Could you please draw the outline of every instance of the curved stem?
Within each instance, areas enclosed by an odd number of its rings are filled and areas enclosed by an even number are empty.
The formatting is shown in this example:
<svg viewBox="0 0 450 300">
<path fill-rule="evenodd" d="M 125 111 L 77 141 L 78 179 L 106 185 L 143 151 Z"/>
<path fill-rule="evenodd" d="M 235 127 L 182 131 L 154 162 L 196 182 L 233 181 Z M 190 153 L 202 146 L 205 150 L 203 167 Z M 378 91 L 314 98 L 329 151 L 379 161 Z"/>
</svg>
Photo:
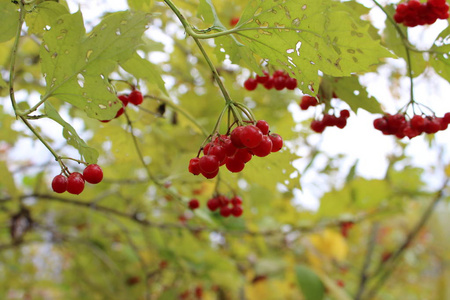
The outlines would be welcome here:
<svg viewBox="0 0 450 300">
<path fill-rule="evenodd" d="M 8 71 L 10 72 L 9 77 L 9 87 L 10 97 L 14 112 L 15 112 L 16 117 L 17 119 L 19 115 L 17 111 L 17 104 L 15 99 L 14 88 L 15 66 L 16 59 L 18 47 L 19 42 L 23 24 L 24 22 L 24 11 L 25 13 L 24 5 L 22 1 L 19 1 L 19 21 L 13 46 L 11 52 L 10 70 Z"/>
</svg>

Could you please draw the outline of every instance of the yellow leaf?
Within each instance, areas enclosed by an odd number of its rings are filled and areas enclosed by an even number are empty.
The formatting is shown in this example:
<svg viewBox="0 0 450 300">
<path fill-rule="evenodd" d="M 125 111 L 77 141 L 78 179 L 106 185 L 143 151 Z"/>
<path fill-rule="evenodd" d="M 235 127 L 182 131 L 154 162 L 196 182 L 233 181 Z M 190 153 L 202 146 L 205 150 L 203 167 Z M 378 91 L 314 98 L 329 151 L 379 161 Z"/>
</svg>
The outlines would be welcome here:
<svg viewBox="0 0 450 300">
<path fill-rule="evenodd" d="M 309 237 L 310 242 L 315 248 L 321 257 L 327 258 L 331 260 L 341 261 L 345 259 L 348 253 L 348 246 L 345 240 L 342 235 L 338 233 L 328 229 L 323 232 L 318 234 L 314 234 Z M 312 263 L 318 263 L 316 259 L 312 258 Z"/>
</svg>

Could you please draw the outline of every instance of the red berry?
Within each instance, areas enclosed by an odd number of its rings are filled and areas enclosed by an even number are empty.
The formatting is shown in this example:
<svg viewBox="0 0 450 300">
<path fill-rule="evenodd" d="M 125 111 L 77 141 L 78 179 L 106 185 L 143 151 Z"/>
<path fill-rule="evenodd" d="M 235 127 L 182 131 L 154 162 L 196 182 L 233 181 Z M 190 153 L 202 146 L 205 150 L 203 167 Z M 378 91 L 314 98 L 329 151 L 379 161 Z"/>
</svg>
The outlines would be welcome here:
<svg viewBox="0 0 450 300">
<path fill-rule="evenodd" d="M 193 174 L 194 175 L 199 175 L 201 172 L 199 165 L 199 158 L 195 157 L 197 158 L 192 158 L 189 163 L 189 167 L 188 168 L 189 172 Z"/>
<path fill-rule="evenodd" d="M 118 99 L 122 102 L 123 106 L 127 106 L 129 102 L 129 99 L 127 95 L 120 95 L 119 94 Z"/>
<path fill-rule="evenodd" d="M 271 152 L 277 152 L 282 149 L 283 144 L 283 140 L 281 136 L 275 133 L 271 134 L 269 136 L 272 142 L 272 148 Z"/>
<path fill-rule="evenodd" d="M 246 125 L 242 130 L 240 137 L 242 144 L 248 148 L 254 148 L 258 146 L 261 142 L 263 136 L 260 129 L 257 127 L 253 125 Z"/>
<path fill-rule="evenodd" d="M 384 118 L 378 118 L 374 120 L 373 124 L 375 129 L 382 131 L 384 131 L 388 129 L 388 123 L 386 119 Z"/>
<path fill-rule="evenodd" d="M 244 128 L 244 126 L 238 126 L 231 132 L 230 137 L 231 140 L 233 144 L 236 148 L 243 148 L 246 146 L 242 143 L 241 139 L 241 135 Z"/>
<path fill-rule="evenodd" d="M 347 109 L 340 111 L 340 117 L 347 118 L 345 119 L 349 118 L 350 114 L 349 110 L 345 110 Z"/>
<path fill-rule="evenodd" d="M 317 120 L 313 120 L 310 125 L 311 129 L 316 132 L 318 133 L 322 133 L 325 129 L 326 126 L 325 125 L 322 121 Z"/>
<path fill-rule="evenodd" d="M 236 26 L 240 19 L 239 17 L 234 17 L 230 19 L 230 26 L 234 27 L 235 26 Z"/>
<path fill-rule="evenodd" d="M 231 172 L 236 173 L 240 172 L 244 169 L 245 165 L 245 163 L 241 160 L 233 156 L 234 157 L 228 157 L 226 161 L 226 168 Z"/>
<path fill-rule="evenodd" d="M 252 156 L 252 154 L 247 150 L 249 149 L 238 149 L 238 150 L 234 156 L 234 158 L 235 158 L 245 163 L 246 163 L 251 160 Z"/>
<path fill-rule="evenodd" d="M 223 146 L 223 147 L 227 156 L 229 157 L 234 155 L 237 151 L 239 149 L 235 147 L 232 142 L 231 139 L 228 138 L 224 141 Z"/>
<path fill-rule="evenodd" d="M 188 204 L 188 205 L 191 210 L 195 210 L 195 209 L 199 208 L 200 205 L 198 200 L 196 199 L 191 199 Z"/>
<path fill-rule="evenodd" d="M 335 126 L 341 129 L 342 129 L 347 125 L 347 121 L 346 118 L 345 118 L 341 116 L 342 117 L 336 118 L 336 122 Z"/>
<path fill-rule="evenodd" d="M 221 204 L 219 199 L 215 197 L 213 198 L 212 198 L 207 201 L 207 205 L 208 209 L 211 209 L 209 210 L 214 211 L 220 207 L 221 207 Z"/>
<path fill-rule="evenodd" d="M 262 120 L 258 120 L 256 124 L 256 127 L 258 127 L 263 135 L 267 135 L 269 132 L 269 125 L 266 121 Z"/>
<path fill-rule="evenodd" d="M 268 89 L 268 90 L 273 88 L 274 86 L 274 81 L 273 77 L 269 76 L 268 78 L 263 85 L 264 85 L 265 88 Z"/>
<path fill-rule="evenodd" d="M 67 185 L 67 190 L 70 194 L 74 194 L 78 195 L 79 194 L 84 190 L 85 182 L 83 178 L 82 174 L 78 173 L 79 172 L 74 172 L 69 175 Z"/>
<path fill-rule="evenodd" d="M 411 118 L 410 122 L 410 126 L 416 130 L 422 132 L 424 128 L 425 120 L 421 115 L 415 115 Z"/>
<path fill-rule="evenodd" d="M 63 193 L 67 190 L 68 180 L 66 176 L 62 175 L 57 175 L 53 178 L 52 183 L 52 188 L 54 192 L 59 193 Z"/>
<path fill-rule="evenodd" d="M 92 184 L 96 184 L 102 181 L 103 177 L 103 172 L 101 168 L 101 167 L 96 164 L 90 164 L 84 169 L 83 173 L 83 177 L 85 181 Z"/>
<path fill-rule="evenodd" d="M 224 217 L 229 217 L 231 213 L 231 208 L 230 208 L 227 206 L 222 206 L 220 209 L 220 214 Z"/>
<path fill-rule="evenodd" d="M 274 77 L 273 81 L 274 83 L 274 88 L 277 90 L 283 90 L 286 86 L 286 81 L 284 76 L 277 76 L 279 77 Z"/>
<path fill-rule="evenodd" d="M 239 205 L 234 206 L 231 210 L 231 214 L 235 217 L 238 217 L 242 215 L 243 211 L 242 207 Z"/>
<path fill-rule="evenodd" d="M 259 83 L 255 80 L 257 79 L 251 78 L 249 78 L 244 82 L 244 86 L 246 90 L 250 91 L 255 90 L 258 84 Z"/>
<path fill-rule="evenodd" d="M 219 168 L 219 160 L 216 156 L 210 155 L 205 155 L 199 159 L 199 163 L 200 171 L 201 169 L 203 175 L 206 175 L 203 173 L 212 173 L 216 172 Z"/>
<path fill-rule="evenodd" d="M 264 135 L 260 144 L 256 147 L 251 149 L 252 153 L 257 156 L 260 157 L 264 157 L 270 154 L 273 146 L 272 143 L 272 141 L 269 136 L 265 135 Z"/>
<path fill-rule="evenodd" d="M 238 196 L 234 196 L 231 200 L 231 202 L 233 206 L 240 205 L 243 203 L 242 200 L 242 198 Z"/>
<path fill-rule="evenodd" d="M 143 103 L 143 97 L 140 91 L 136 90 L 134 90 L 129 94 L 128 98 L 129 102 L 137 106 Z"/>
<path fill-rule="evenodd" d="M 257 82 L 261 84 L 265 84 L 266 83 L 270 76 L 269 75 L 265 70 L 264 73 L 263 71 L 264 75 L 265 76 L 262 76 L 256 75 L 256 78 L 255 78 Z"/>
<path fill-rule="evenodd" d="M 297 79 L 295 78 L 288 77 L 286 80 L 286 88 L 289 90 L 294 90 L 297 86 Z"/>
<path fill-rule="evenodd" d="M 217 157 L 219 161 L 219 163 L 221 166 L 224 162 L 225 164 L 225 159 L 227 158 L 225 150 L 222 146 L 217 145 L 213 145 L 215 146 L 210 147 L 208 154 L 209 155 L 213 155 Z"/>
<path fill-rule="evenodd" d="M 217 176 L 217 175 L 219 171 L 219 169 L 215 170 L 217 171 L 211 173 L 201 172 L 202 175 L 207 179 L 211 179 Z"/>
</svg>

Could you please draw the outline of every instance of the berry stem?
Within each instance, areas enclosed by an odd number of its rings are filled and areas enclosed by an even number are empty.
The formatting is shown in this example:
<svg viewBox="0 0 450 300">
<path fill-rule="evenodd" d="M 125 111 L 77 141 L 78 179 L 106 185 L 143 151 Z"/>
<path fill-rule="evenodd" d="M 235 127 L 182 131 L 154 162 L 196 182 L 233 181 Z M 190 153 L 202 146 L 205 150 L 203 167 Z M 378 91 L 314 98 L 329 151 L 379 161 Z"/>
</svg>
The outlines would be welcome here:
<svg viewBox="0 0 450 300">
<path fill-rule="evenodd" d="M 19 23 L 18 25 L 14 42 L 11 52 L 10 70 L 9 79 L 9 88 L 11 103 L 17 119 L 19 115 L 17 109 L 17 105 L 15 97 L 14 89 L 15 69 L 15 65 L 19 42 L 23 24 L 24 22 L 24 12 L 25 10 L 23 1 L 19 1 Z"/>
</svg>

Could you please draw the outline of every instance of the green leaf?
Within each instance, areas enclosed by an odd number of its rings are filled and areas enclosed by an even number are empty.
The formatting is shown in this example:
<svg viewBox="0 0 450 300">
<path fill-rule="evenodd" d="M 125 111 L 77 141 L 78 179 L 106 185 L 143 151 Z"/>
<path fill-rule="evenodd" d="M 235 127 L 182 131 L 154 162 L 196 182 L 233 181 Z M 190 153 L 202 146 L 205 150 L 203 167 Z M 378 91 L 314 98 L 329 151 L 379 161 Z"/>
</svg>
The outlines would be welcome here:
<svg viewBox="0 0 450 300">
<path fill-rule="evenodd" d="M 445 79 L 450 82 L 450 27 L 448 27 L 442 31 L 436 39 L 433 46 L 430 50 L 430 62 L 431 66 L 435 69 L 436 73 Z"/>
<path fill-rule="evenodd" d="M 217 29 L 221 29 L 225 30 L 226 29 L 224 25 L 221 22 L 216 11 L 214 6 L 211 1 L 212 0 L 200 0 L 199 7 L 198 6 L 197 16 L 205 21 L 205 22 L 213 24 L 213 28 Z"/>
<path fill-rule="evenodd" d="M 333 78 L 328 77 L 324 77 L 324 80 L 328 80 L 333 92 L 343 101 L 347 103 L 355 113 L 360 108 L 365 110 L 371 113 L 383 113 L 380 103 L 372 96 L 370 98 L 368 94 L 366 88 L 361 85 L 359 81 L 357 76 L 353 76 L 349 77 Z"/>
<path fill-rule="evenodd" d="M 159 89 L 167 95 L 167 91 L 165 87 L 165 84 L 159 73 L 158 67 L 149 61 L 140 57 L 138 54 L 134 54 L 131 58 L 124 62 L 120 64 L 124 70 L 131 74 L 137 78 L 146 80 L 148 83 L 156 85 Z"/>
<path fill-rule="evenodd" d="M 2 1 L 0 4 L 0 13 L 2 20 L 0 23 L 0 42 L 4 42 L 9 40 L 15 36 L 19 23 L 19 12 L 15 4 L 10 1 Z"/>
<path fill-rule="evenodd" d="M 44 29 L 48 26 L 52 24 L 58 17 L 65 14 L 69 14 L 68 9 L 63 5 L 57 2 L 50 1 L 46 1 L 37 5 L 31 12 L 26 15 L 25 20 L 28 27 L 28 32 L 31 34 L 40 34 L 44 33 Z"/>
<path fill-rule="evenodd" d="M 368 23 L 361 24 L 360 20 L 355 21 L 354 15 L 350 13 L 348 7 L 341 3 L 328 0 L 309 0 L 303 1 L 287 0 L 281 4 L 277 1 L 261 1 L 251 0 L 243 13 L 237 26 L 235 35 L 239 37 L 241 43 L 249 47 L 251 51 L 267 61 L 271 64 L 283 69 L 298 79 L 299 88 L 303 91 L 309 91 L 312 87 L 317 92 L 319 81 L 319 71 L 329 75 L 341 77 L 348 76 L 352 73 L 368 71 L 372 66 L 379 63 L 381 58 L 394 56 L 388 51 L 382 47 L 378 41 L 374 40 L 368 32 L 369 27 Z"/>
<path fill-rule="evenodd" d="M 47 85 L 47 92 L 44 97 L 54 96 L 84 110 L 90 117 L 102 120 L 109 120 L 115 117 L 116 113 L 123 105 L 117 98 L 114 90 L 108 81 L 108 75 L 115 70 L 119 61 L 125 61 L 130 58 L 141 41 L 141 37 L 146 28 L 149 18 L 147 14 L 141 13 L 119 12 L 111 14 L 104 18 L 100 24 L 95 27 L 89 35 L 85 34 L 82 16 L 80 12 L 71 15 L 67 14 L 60 17 L 44 35 L 44 41 L 41 46 L 40 54 L 42 62 L 42 69 Z"/>
<path fill-rule="evenodd" d="M 154 4 L 154 0 L 127 0 L 130 9 L 147 12 L 151 12 Z"/>
<path fill-rule="evenodd" d="M 324 299 L 324 286 L 322 282 L 318 276 L 309 268 L 301 265 L 296 265 L 295 270 L 298 285 L 299 285 L 306 299 L 311 300 L 320 300 Z"/>
<path fill-rule="evenodd" d="M 60 124 L 63 128 L 63 135 L 66 139 L 69 145 L 71 145 L 76 148 L 87 163 L 92 164 L 97 163 L 98 158 L 99 154 L 97 150 L 88 146 L 84 141 L 77 133 L 75 129 L 60 116 L 58 112 L 49 101 L 45 101 L 44 106 L 45 114 L 51 119 Z"/>
</svg>

